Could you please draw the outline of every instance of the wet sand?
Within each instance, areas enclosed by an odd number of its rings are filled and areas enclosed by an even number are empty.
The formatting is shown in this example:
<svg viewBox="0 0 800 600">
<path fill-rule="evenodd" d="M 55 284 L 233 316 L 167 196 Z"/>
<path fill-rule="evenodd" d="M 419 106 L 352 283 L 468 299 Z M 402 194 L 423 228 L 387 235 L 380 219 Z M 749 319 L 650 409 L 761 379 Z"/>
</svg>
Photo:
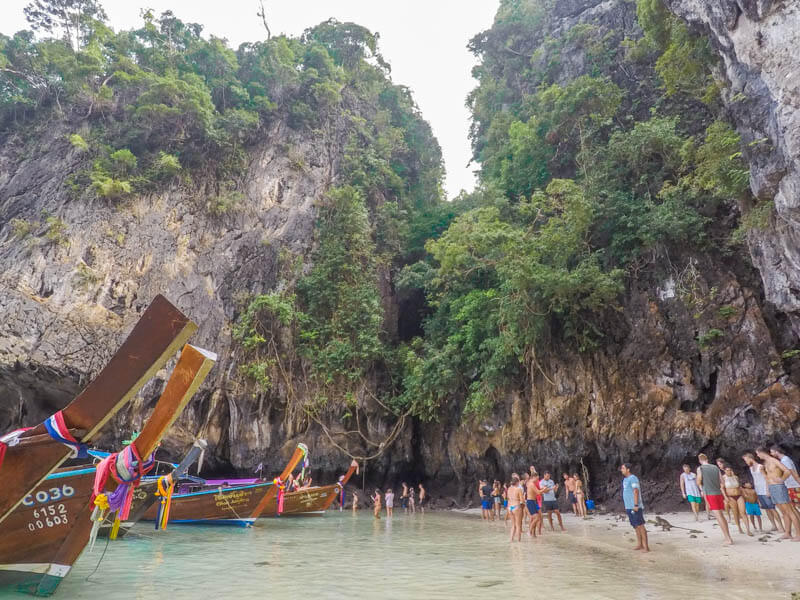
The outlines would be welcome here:
<svg viewBox="0 0 800 600">
<path fill-rule="evenodd" d="M 765 533 L 754 532 L 752 537 L 739 533 L 735 525 L 729 525 L 734 546 L 725 545 L 716 519 L 710 522 L 702 512 L 698 523 L 692 513 L 646 513 L 648 535 L 651 553 L 634 552 L 636 538 L 625 514 L 594 514 L 583 520 L 570 514 L 563 516 L 567 532 L 559 532 L 557 520 L 554 516 L 555 532 L 551 532 L 546 517 L 544 539 L 535 541 L 527 537 L 527 521 L 523 541 L 547 544 L 550 540 L 560 546 L 565 543 L 578 544 L 588 550 L 628 552 L 635 561 L 645 560 L 652 566 L 670 571 L 685 570 L 688 576 L 704 576 L 704 569 L 713 569 L 721 581 L 751 577 L 757 581 L 772 577 L 778 588 L 791 592 L 800 593 L 800 542 L 781 540 L 778 532 L 766 533 L 771 527 L 767 516 L 761 515 Z M 657 514 L 667 520 L 674 527 L 669 531 L 664 531 L 653 522 Z M 473 518 L 480 519 L 480 509 L 461 511 Z M 754 588 L 754 598 L 758 599 L 758 589 Z M 567 537 L 569 542 L 556 540 L 561 537 Z"/>
</svg>

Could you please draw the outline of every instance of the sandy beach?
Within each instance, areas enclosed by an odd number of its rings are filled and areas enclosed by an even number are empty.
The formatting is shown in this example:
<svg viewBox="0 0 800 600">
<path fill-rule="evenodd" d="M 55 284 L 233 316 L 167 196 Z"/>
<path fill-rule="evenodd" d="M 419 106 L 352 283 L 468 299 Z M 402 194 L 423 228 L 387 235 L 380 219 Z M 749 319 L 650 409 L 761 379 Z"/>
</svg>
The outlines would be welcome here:
<svg viewBox="0 0 800 600">
<path fill-rule="evenodd" d="M 612 513 L 591 515 L 584 520 L 569 514 L 564 516 L 566 532 L 559 532 L 557 522 L 554 517 L 556 532 L 551 532 L 546 518 L 544 525 L 546 529 L 543 540 L 532 540 L 525 534 L 521 543 L 542 543 L 544 547 L 550 540 L 558 544 L 575 544 L 590 550 L 605 552 L 629 552 L 634 565 L 636 561 L 644 561 L 674 572 L 677 568 L 690 576 L 703 571 L 707 567 L 713 567 L 721 581 L 746 578 L 748 573 L 758 573 L 760 577 L 775 572 L 777 587 L 800 594 L 800 543 L 780 539 L 780 533 L 755 533 L 752 537 L 739 533 L 734 525 L 731 530 L 734 546 L 725 546 L 716 520 L 710 521 L 702 513 L 698 523 L 690 512 L 646 513 L 648 534 L 651 553 L 634 552 L 635 535 L 625 515 Z M 657 514 L 673 525 L 671 531 L 664 531 L 653 522 Z M 480 509 L 468 509 L 461 512 L 480 522 Z M 768 519 L 762 515 L 765 531 L 771 528 Z"/>
</svg>

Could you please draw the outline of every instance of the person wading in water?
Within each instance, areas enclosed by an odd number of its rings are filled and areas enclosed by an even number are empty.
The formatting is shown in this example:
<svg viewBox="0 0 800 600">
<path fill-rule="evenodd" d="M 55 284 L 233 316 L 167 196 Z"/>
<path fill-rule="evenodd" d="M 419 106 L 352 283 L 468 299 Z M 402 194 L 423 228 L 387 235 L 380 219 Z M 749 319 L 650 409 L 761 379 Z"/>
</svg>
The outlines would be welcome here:
<svg viewBox="0 0 800 600">
<path fill-rule="evenodd" d="M 538 475 L 535 470 L 532 470 L 532 474 L 529 478 L 526 485 L 527 495 L 526 503 L 528 512 L 530 515 L 530 520 L 529 535 L 536 537 L 537 528 L 541 535 L 542 519 L 542 514 L 540 510 L 541 507 L 539 503 L 543 490 L 539 485 L 539 480 Z"/>
<path fill-rule="evenodd" d="M 697 471 L 697 483 L 704 495 L 709 508 L 717 521 L 725 539 L 725 543 L 730 545 L 734 543 L 729 532 L 728 523 L 723 512 L 725 508 L 724 498 L 721 487 L 721 480 L 719 468 L 709 464 L 708 457 L 704 454 L 699 454 L 698 457 L 700 464 Z"/>
<path fill-rule="evenodd" d="M 523 506 L 522 508 L 523 498 L 523 493 L 520 485 L 520 481 L 518 475 L 513 475 L 510 486 L 507 491 L 509 507 L 508 508 L 512 520 L 511 543 L 517 536 L 517 541 L 521 541 L 522 530 Z"/>
</svg>

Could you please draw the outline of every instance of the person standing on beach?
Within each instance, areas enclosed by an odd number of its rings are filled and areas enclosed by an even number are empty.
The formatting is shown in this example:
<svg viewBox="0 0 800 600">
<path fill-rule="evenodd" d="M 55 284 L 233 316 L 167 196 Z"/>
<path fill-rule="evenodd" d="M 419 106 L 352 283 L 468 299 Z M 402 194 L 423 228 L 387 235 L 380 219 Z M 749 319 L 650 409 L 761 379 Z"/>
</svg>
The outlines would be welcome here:
<svg viewBox="0 0 800 600">
<path fill-rule="evenodd" d="M 748 517 L 754 531 L 756 527 L 756 518 L 758 523 L 758 529 L 759 533 L 763 532 L 761 513 L 757 495 L 751 483 L 747 482 L 742 486 L 742 493 L 745 503 L 746 520 Z"/>
<path fill-rule="evenodd" d="M 644 509 L 640 483 L 637 477 L 631 472 L 629 464 L 623 463 L 620 467 L 620 471 L 624 478 L 622 482 L 622 493 L 624 506 L 630 522 L 636 533 L 637 539 L 637 544 L 634 550 L 640 550 L 645 552 L 649 552 L 649 545 L 643 510 Z"/>
<path fill-rule="evenodd" d="M 491 497 L 492 489 L 486 480 L 481 479 L 479 482 L 479 486 L 478 490 L 481 503 L 482 513 L 482 520 L 493 520 L 493 516 L 491 512 L 492 505 L 492 501 Z"/>
<path fill-rule="evenodd" d="M 538 475 L 534 469 L 527 481 L 526 488 L 526 493 L 527 497 L 526 501 L 527 511 L 530 516 L 530 520 L 529 535 L 536 537 L 537 527 L 541 534 L 542 516 L 538 500 L 543 491 L 538 484 Z"/>
<path fill-rule="evenodd" d="M 511 484 L 507 491 L 509 507 L 507 513 L 511 515 L 512 525 L 511 537 L 510 541 L 513 542 L 516 535 L 517 541 L 521 541 L 522 530 L 523 506 L 523 493 L 520 485 L 520 481 L 518 475 L 512 475 Z"/>
<path fill-rule="evenodd" d="M 419 495 L 419 502 L 420 510 L 424 515 L 425 506 L 428 500 L 427 492 L 422 483 L 418 483 Z"/>
<path fill-rule="evenodd" d="M 703 502 L 702 496 L 696 480 L 696 476 L 691 470 L 690 465 L 684 464 L 679 483 L 683 499 L 688 500 L 694 514 L 695 520 L 699 522 L 699 512 L 700 506 Z"/>
<path fill-rule="evenodd" d="M 564 488 L 568 505 L 572 508 L 573 514 L 578 515 L 577 510 L 577 502 L 575 494 L 575 484 L 574 480 L 568 473 L 564 473 Z"/>
<path fill-rule="evenodd" d="M 800 506 L 800 476 L 792 459 L 786 454 L 781 446 L 773 445 L 770 450 L 771 455 L 780 461 L 792 474 L 790 477 L 785 480 L 785 484 L 788 490 L 793 509 L 800 515 L 798 511 L 798 506 Z"/>
<path fill-rule="evenodd" d="M 408 513 L 408 508 L 409 490 L 408 486 L 404 480 L 401 484 L 402 485 L 401 506 L 404 510 L 405 513 Z"/>
<path fill-rule="evenodd" d="M 585 493 L 583 487 L 583 483 L 577 473 L 573 473 L 573 480 L 575 488 L 575 496 L 578 514 L 577 514 L 585 519 L 587 517 L 585 501 Z"/>
<path fill-rule="evenodd" d="M 492 495 L 494 518 L 500 519 L 502 503 L 502 490 L 500 486 L 500 482 L 498 480 L 494 480 L 492 488 Z"/>
<path fill-rule="evenodd" d="M 709 464 L 707 455 L 700 453 L 697 458 L 700 463 L 697 472 L 697 483 L 704 495 L 709 508 L 717 521 L 725 539 L 726 544 L 734 544 L 730 535 L 727 521 L 723 513 L 725 506 L 724 497 L 722 493 L 720 471 L 718 467 Z"/>
<path fill-rule="evenodd" d="M 542 511 L 546 513 L 552 530 L 554 531 L 553 518 L 553 513 L 556 513 L 561 530 L 565 530 L 561 514 L 557 504 L 556 494 L 558 486 L 551 478 L 551 474 L 546 470 L 541 481 L 541 486 L 546 490 L 542 496 Z"/>
<path fill-rule="evenodd" d="M 756 453 L 763 463 L 770 497 L 782 515 L 785 532 L 782 538 L 800 542 L 800 518 L 792 507 L 788 491 L 785 482 L 793 473 L 780 461 L 772 456 L 764 447 L 756 449 Z M 792 533 L 793 526 L 795 533 L 793 538 Z"/>
<path fill-rule="evenodd" d="M 393 506 L 394 494 L 392 489 L 388 489 L 385 494 L 385 500 L 387 512 L 387 517 L 393 517 Z"/>
<path fill-rule="evenodd" d="M 733 519 L 739 529 L 739 533 L 744 533 L 740 524 L 743 519 L 747 531 L 747 535 L 751 536 L 753 535 L 750 529 L 749 521 L 747 518 L 745 501 L 742 495 L 740 482 L 730 465 L 725 464 L 725 473 L 723 477 L 724 483 L 724 493 L 726 497 L 728 505 L 733 513 Z"/>
<path fill-rule="evenodd" d="M 743 455 L 742 458 L 749 468 L 753 482 L 753 486 L 758 499 L 759 507 L 765 511 L 772 525 L 772 531 L 778 531 L 782 533 L 785 531 L 779 514 L 774 503 L 769 495 L 765 475 L 764 466 L 758 462 L 753 454 L 749 452 Z"/>
</svg>

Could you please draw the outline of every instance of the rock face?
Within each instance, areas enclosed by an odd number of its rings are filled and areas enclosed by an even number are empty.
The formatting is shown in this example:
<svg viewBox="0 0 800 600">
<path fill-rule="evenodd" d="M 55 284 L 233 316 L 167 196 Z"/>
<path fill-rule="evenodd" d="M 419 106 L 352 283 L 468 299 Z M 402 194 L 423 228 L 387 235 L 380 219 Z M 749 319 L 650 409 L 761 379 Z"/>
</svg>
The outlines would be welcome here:
<svg viewBox="0 0 800 600">
<path fill-rule="evenodd" d="M 796 283 L 800 262 L 800 76 L 800 7 L 796 2 L 767 0 L 664 0 L 670 10 L 710 37 L 723 60 L 723 74 L 728 84 L 723 98 L 742 136 L 751 168 L 751 187 L 758 198 L 775 202 L 775 218 L 769 231 L 754 233 L 751 238 L 752 257 L 761 274 L 767 299 L 789 317 L 795 334 L 800 333 L 800 286 Z"/>
<path fill-rule="evenodd" d="M 752 256 L 761 278 L 740 256 L 686 256 L 661 267 L 659 277 L 631 282 L 607 345 L 590 356 L 557 349 L 546 359 L 529 358 L 522 382 L 505 393 L 491 419 L 463 424 L 457 414 L 436 424 L 407 419 L 398 424 L 369 399 L 383 373 L 370 374 L 358 399 L 368 437 L 357 450 L 369 455 L 397 427 L 396 442 L 368 467 L 364 481 L 396 485 L 401 479 L 430 481 L 435 496 L 471 497 L 476 476 L 507 475 L 530 464 L 560 472 L 586 469 L 592 495 L 606 499 L 618 493 L 618 462 L 631 459 L 651 481 L 653 494 L 674 495 L 679 464 L 703 449 L 738 463 L 739 453 L 769 439 L 800 448 L 800 393 L 795 375 L 799 359 L 790 351 L 800 332 L 800 248 L 797 225 L 800 205 L 800 15 L 794 2 L 667 0 L 672 11 L 711 34 L 724 59 L 729 108 L 748 145 L 754 191 L 759 198 L 776 199 L 776 228 L 751 240 Z M 72 130 L 55 128 L 34 144 L 17 138 L 4 141 L 0 155 L 0 430 L 37 422 L 62 405 L 105 363 L 154 294 L 163 293 L 201 326 L 193 343 L 220 353 L 220 361 L 171 434 L 166 450 L 177 454 L 197 435 L 210 440 L 212 468 L 247 470 L 263 461 L 268 471 L 279 470 L 284 453 L 298 440 L 310 445 L 316 480 L 330 478 L 350 462 L 325 431 L 342 429 L 333 416 L 326 426 L 287 418 L 282 400 L 253 394 L 238 374 L 239 349 L 230 335 L 243 295 L 275 289 L 287 257 L 310 256 L 316 205 L 336 178 L 336 165 L 329 149 L 277 122 L 252 153 L 240 204 L 219 215 L 207 208 L 213 194 L 197 196 L 177 187 L 159 195 L 137 197 L 119 204 L 70 195 L 66 179 L 82 162 L 65 138 Z M 555 36 L 583 22 L 599 26 L 597 37 L 638 37 L 634 4 L 625 0 L 557 2 Z M 116 445 L 140 425 L 167 376 L 165 371 L 117 419 L 105 442 Z M 388 272 L 381 281 L 389 333 L 409 327 L 400 313 Z M 579 47 L 561 49 L 561 77 L 569 78 L 588 69 Z M 619 76 L 637 86 L 637 73 L 620 71 Z"/>
</svg>

